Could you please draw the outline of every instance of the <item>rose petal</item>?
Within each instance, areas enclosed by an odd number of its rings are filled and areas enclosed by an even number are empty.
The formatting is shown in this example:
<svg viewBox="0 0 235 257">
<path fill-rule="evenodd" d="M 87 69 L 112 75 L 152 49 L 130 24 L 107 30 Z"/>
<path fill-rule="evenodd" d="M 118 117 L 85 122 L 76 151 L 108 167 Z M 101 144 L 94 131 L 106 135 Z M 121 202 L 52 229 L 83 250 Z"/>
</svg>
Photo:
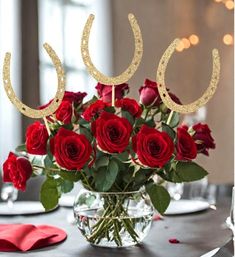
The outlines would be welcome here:
<svg viewBox="0 0 235 257">
<path fill-rule="evenodd" d="M 171 238 L 170 240 L 169 238 L 169 243 L 173 244 L 177 244 L 181 242 L 179 240 L 175 238 Z"/>
</svg>

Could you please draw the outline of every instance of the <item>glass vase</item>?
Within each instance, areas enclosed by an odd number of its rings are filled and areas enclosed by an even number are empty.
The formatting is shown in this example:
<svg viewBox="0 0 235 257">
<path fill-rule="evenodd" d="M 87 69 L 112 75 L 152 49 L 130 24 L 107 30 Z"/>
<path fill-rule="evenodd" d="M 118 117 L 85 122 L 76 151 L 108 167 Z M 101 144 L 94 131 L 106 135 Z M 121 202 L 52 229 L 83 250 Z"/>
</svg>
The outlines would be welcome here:
<svg viewBox="0 0 235 257">
<path fill-rule="evenodd" d="M 87 241 L 96 246 L 109 247 L 126 247 L 135 245 L 141 242 L 145 238 L 149 231 L 151 226 L 153 213 L 153 207 L 144 189 L 143 190 L 132 192 L 96 192 L 82 189 L 77 196 L 74 203 L 74 215 L 77 226 Z"/>
</svg>

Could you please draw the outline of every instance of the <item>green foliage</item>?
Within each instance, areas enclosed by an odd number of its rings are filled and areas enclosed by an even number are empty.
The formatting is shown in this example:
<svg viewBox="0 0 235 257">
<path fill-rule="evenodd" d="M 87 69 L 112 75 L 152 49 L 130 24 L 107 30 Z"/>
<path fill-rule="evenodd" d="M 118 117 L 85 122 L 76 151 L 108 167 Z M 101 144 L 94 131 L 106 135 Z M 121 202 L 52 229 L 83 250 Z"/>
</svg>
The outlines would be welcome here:
<svg viewBox="0 0 235 257">
<path fill-rule="evenodd" d="M 41 187 L 40 196 L 40 200 L 42 204 L 46 211 L 47 211 L 51 210 L 57 206 L 59 198 L 59 193 L 57 187 L 57 183 L 55 179 L 51 178 L 47 178 L 44 182 Z"/>
<path fill-rule="evenodd" d="M 55 165 L 53 163 L 52 161 L 48 155 L 47 155 L 44 160 L 44 167 L 49 169 L 50 168 Z"/>
<path fill-rule="evenodd" d="M 169 125 L 171 128 L 175 128 L 177 125 L 178 127 L 178 125 L 180 121 L 180 114 L 176 112 L 173 112 L 173 114 L 170 122 Z"/>
<path fill-rule="evenodd" d="M 161 214 L 163 214 L 166 210 L 169 205 L 170 201 L 170 196 L 168 192 L 163 186 L 157 185 L 151 182 L 152 183 L 147 184 L 146 186 L 146 190 L 150 198 L 153 205 L 157 211 Z"/>
<path fill-rule="evenodd" d="M 203 168 L 194 162 L 178 162 L 176 166 L 176 172 L 183 182 L 189 182 L 199 180 L 203 178 L 208 175 L 208 172 Z"/>
<path fill-rule="evenodd" d="M 74 183 L 73 182 L 68 180 L 60 179 L 59 181 L 59 185 L 61 189 L 61 190 L 62 193 L 66 193 L 70 192 L 73 188 L 74 187 Z"/>
<path fill-rule="evenodd" d="M 81 180 L 81 176 L 80 171 L 71 171 L 61 170 L 57 173 L 64 179 L 72 182 L 76 182 L 80 180 Z"/>
<path fill-rule="evenodd" d="M 125 151 L 119 154 L 115 155 L 115 159 L 116 158 L 122 162 L 125 162 L 129 160 L 130 156 L 131 155 L 127 152 Z"/>
<path fill-rule="evenodd" d="M 190 161 L 182 161 L 174 162 L 176 161 L 172 162 L 168 162 L 165 166 L 163 170 L 162 168 L 159 172 L 158 170 L 158 175 L 164 179 L 164 180 L 169 181 L 175 183 L 189 182 L 199 180 L 203 178 L 208 174 L 206 170 L 194 162 Z"/>
<path fill-rule="evenodd" d="M 127 111 L 122 110 L 121 113 L 122 117 L 127 119 L 130 123 L 132 125 L 133 125 L 135 121 L 133 116 Z"/>
<path fill-rule="evenodd" d="M 15 149 L 16 152 L 27 152 L 26 145 L 24 144 L 17 146 Z"/>
<path fill-rule="evenodd" d="M 108 166 L 103 166 L 98 169 L 95 176 L 95 186 L 97 190 L 103 192 L 107 191 L 111 188 L 115 181 L 119 170 L 118 164 L 113 159 L 109 161 Z"/>
<path fill-rule="evenodd" d="M 166 132 L 171 138 L 173 141 L 174 141 L 176 134 L 174 130 L 168 125 L 164 123 L 162 123 L 162 131 Z"/>
<path fill-rule="evenodd" d="M 85 135 L 87 139 L 91 142 L 92 141 L 93 137 L 91 133 L 90 129 L 89 129 L 85 127 L 82 127 L 81 125 L 80 130 L 80 134 L 81 134 Z"/>
<path fill-rule="evenodd" d="M 111 113 L 115 113 L 115 108 L 112 106 L 107 106 L 106 108 L 105 106 L 105 111 Z"/>
</svg>

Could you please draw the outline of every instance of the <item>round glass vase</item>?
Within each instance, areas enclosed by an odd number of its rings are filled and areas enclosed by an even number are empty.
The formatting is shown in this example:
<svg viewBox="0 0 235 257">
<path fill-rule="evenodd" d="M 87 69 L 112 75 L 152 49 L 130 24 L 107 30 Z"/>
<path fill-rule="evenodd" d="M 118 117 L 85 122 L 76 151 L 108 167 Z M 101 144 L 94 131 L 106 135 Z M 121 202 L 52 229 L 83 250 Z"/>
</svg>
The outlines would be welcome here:
<svg viewBox="0 0 235 257">
<path fill-rule="evenodd" d="M 145 238 L 149 231 L 151 226 L 153 213 L 153 207 L 151 202 L 144 189 L 143 190 L 132 192 L 97 192 L 81 189 L 76 198 L 74 204 L 74 216 L 76 220 L 76 224 L 82 234 L 92 245 L 104 247 L 126 247 L 135 245 L 141 242 Z"/>
</svg>

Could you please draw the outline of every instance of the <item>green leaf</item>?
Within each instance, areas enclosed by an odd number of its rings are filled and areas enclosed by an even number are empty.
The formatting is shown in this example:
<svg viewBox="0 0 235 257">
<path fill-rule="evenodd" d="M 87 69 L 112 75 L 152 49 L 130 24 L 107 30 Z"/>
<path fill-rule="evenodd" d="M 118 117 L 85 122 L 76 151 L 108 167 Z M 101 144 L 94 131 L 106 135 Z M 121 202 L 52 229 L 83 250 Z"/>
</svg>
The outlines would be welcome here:
<svg viewBox="0 0 235 257">
<path fill-rule="evenodd" d="M 44 167 L 46 168 L 50 168 L 55 165 L 53 163 L 52 161 L 48 155 L 47 155 L 44 160 Z"/>
<path fill-rule="evenodd" d="M 60 169 L 59 174 L 63 179 L 68 180 L 72 182 L 76 182 L 80 180 L 81 179 L 81 175 L 79 171 L 71 171 L 61 170 Z"/>
<path fill-rule="evenodd" d="M 121 112 L 122 116 L 122 117 L 126 118 L 130 123 L 132 126 L 134 123 L 134 117 L 127 111 L 123 111 Z"/>
<path fill-rule="evenodd" d="M 171 138 L 173 141 L 174 141 L 176 133 L 175 132 L 170 126 L 164 123 L 162 123 L 162 131 L 166 132 Z"/>
<path fill-rule="evenodd" d="M 115 113 L 115 108 L 111 106 L 107 106 L 109 107 L 105 107 L 104 110 L 110 113 Z"/>
<path fill-rule="evenodd" d="M 81 126 L 80 129 L 80 134 L 81 134 L 85 135 L 87 139 L 91 142 L 93 137 L 92 136 L 92 135 L 89 129 Z"/>
<path fill-rule="evenodd" d="M 169 205 L 170 201 L 170 196 L 168 192 L 163 186 L 157 185 L 153 183 L 150 183 L 146 185 L 146 190 L 148 194 L 150 197 L 152 203 L 156 210 L 161 214 L 163 214 L 166 210 Z"/>
<path fill-rule="evenodd" d="M 140 118 L 137 118 L 135 124 L 136 127 L 143 125 L 145 122 L 145 118 L 144 120 L 141 116 Z"/>
<path fill-rule="evenodd" d="M 40 196 L 40 200 L 42 204 L 46 211 L 48 211 L 56 207 L 58 203 L 59 196 L 57 186 L 57 181 L 51 178 L 47 178 L 47 180 L 45 180 L 41 187 Z"/>
<path fill-rule="evenodd" d="M 77 123 L 83 127 L 86 127 L 88 130 L 90 127 L 90 123 L 84 119 L 80 117 Z"/>
<path fill-rule="evenodd" d="M 178 162 L 176 166 L 176 171 L 179 176 L 182 180 L 184 182 L 189 182 L 199 180 L 203 178 L 208 175 L 208 172 L 203 168 L 197 164 L 193 162 L 185 162 L 181 161 L 183 162 Z"/>
<path fill-rule="evenodd" d="M 108 165 L 107 167 L 103 167 L 99 168 L 95 177 L 95 186 L 98 191 L 104 192 L 109 190 L 112 186 L 115 181 L 116 178 L 119 170 L 118 164 L 113 160 L 111 160 Z"/>
<path fill-rule="evenodd" d="M 156 125 L 155 121 L 153 120 L 155 119 L 149 118 L 151 119 L 147 119 L 145 123 L 147 126 L 152 127 L 154 128 Z"/>
<path fill-rule="evenodd" d="M 95 166 L 97 170 L 101 167 L 107 167 L 109 163 L 109 158 L 106 156 L 101 156 L 97 161 L 96 159 Z"/>
<path fill-rule="evenodd" d="M 116 156 L 115 157 L 121 161 L 124 162 L 128 160 L 130 156 L 128 152 L 125 151 L 121 153 Z"/>
<path fill-rule="evenodd" d="M 169 125 L 171 128 L 175 128 L 179 123 L 180 121 L 180 117 L 179 113 L 175 112 L 173 114 L 170 122 Z"/>
<path fill-rule="evenodd" d="M 24 144 L 17 146 L 15 149 L 16 152 L 24 152 L 22 151 L 27 152 L 26 145 Z"/>
<path fill-rule="evenodd" d="M 72 181 L 66 180 L 61 179 L 60 184 L 61 189 L 62 193 L 66 193 L 70 192 L 73 188 L 74 187 L 74 183 Z"/>
</svg>

